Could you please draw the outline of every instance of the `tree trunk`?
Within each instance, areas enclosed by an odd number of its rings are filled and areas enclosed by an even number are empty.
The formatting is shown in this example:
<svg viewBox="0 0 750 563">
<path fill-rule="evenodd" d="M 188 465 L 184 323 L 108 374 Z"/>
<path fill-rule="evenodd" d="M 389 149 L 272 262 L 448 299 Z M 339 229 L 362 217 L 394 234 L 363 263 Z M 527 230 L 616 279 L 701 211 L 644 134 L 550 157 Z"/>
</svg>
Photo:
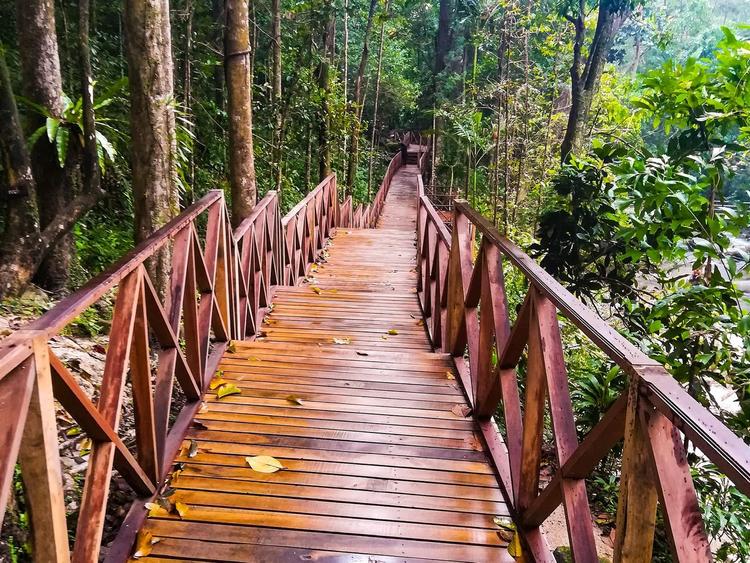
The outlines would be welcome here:
<svg viewBox="0 0 750 563">
<path fill-rule="evenodd" d="M 274 177 L 275 188 L 279 193 L 280 201 L 282 196 L 282 130 L 283 126 L 282 119 L 282 73 L 281 38 L 281 0 L 271 0 L 272 25 L 272 109 L 274 116 L 273 138 L 272 142 Z"/>
<path fill-rule="evenodd" d="M 212 7 L 211 14 L 216 26 L 216 30 L 213 41 L 215 52 L 219 53 L 223 52 L 223 46 L 226 21 L 226 13 L 224 7 L 224 0 L 212 0 Z M 225 69 L 221 63 L 217 63 L 213 69 L 213 77 L 214 93 L 216 106 L 220 109 L 224 109 L 225 105 L 225 96 L 224 92 L 225 80 Z"/>
<path fill-rule="evenodd" d="M 41 244 L 38 222 L 38 210 L 36 202 L 36 187 L 30 158 L 24 139 L 4 54 L 0 52 L 0 141 L 2 145 L 4 161 L 3 166 L 7 179 L 8 188 L 3 237 L 0 247 L 0 299 L 20 292 L 25 286 L 34 274 L 33 264 L 27 258 L 28 251 L 33 247 Z"/>
<path fill-rule="evenodd" d="M 579 0 L 578 12 L 576 16 L 568 16 L 568 20 L 575 26 L 575 36 L 573 48 L 573 62 L 570 69 L 571 81 L 571 104 L 566 131 L 561 147 L 561 160 L 565 163 L 572 151 L 580 146 L 582 134 L 608 55 L 616 35 L 631 12 L 629 7 L 615 0 L 600 0 L 597 23 L 584 67 L 581 70 L 582 54 L 585 38 L 585 12 L 586 6 L 584 0 Z"/>
<path fill-rule="evenodd" d="M 20 293 L 38 270 L 49 249 L 71 230 L 78 218 L 91 208 L 98 198 L 99 192 L 84 193 L 59 210 L 51 222 L 40 233 L 37 200 L 37 188 L 32 169 L 31 159 L 25 142 L 4 56 L 0 52 L 0 143 L 2 147 L 8 189 L 5 213 L 5 227 L 0 244 L 0 299 Z"/>
<path fill-rule="evenodd" d="M 178 214 L 178 203 L 175 178 L 175 119 L 173 103 L 173 71 L 168 0 L 125 0 L 125 18 L 131 110 L 132 181 L 134 196 L 136 241 L 141 242 Z M 149 262 L 148 269 L 154 283 L 161 292 L 166 291 L 171 264 L 169 249 L 163 249 Z"/>
<path fill-rule="evenodd" d="M 371 152 L 368 165 L 368 187 L 367 198 L 369 202 L 371 195 L 374 153 L 376 141 L 379 137 L 377 123 L 381 76 L 384 47 L 385 25 L 389 11 L 389 0 L 386 0 L 384 11 L 384 17 L 381 24 L 380 35 L 380 40 L 376 76 L 374 100 L 373 114 L 371 128 L 372 129 L 370 143 Z"/>
<path fill-rule="evenodd" d="M 349 155 L 346 183 L 347 194 L 352 195 L 356 181 L 358 158 L 359 139 L 361 126 L 361 121 L 364 99 L 364 81 L 369 55 L 369 43 L 374 15 L 377 4 L 377 0 L 370 0 L 368 16 L 363 38 L 363 45 L 357 74 L 354 87 L 353 107 L 354 113 L 351 134 L 351 148 Z"/>
<path fill-rule="evenodd" d="M 61 116 L 63 109 L 62 94 L 63 90 L 55 23 L 54 0 L 17 0 L 16 4 L 19 51 L 24 96 L 33 102 L 48 109 L 53 116 Z M 71 198 L 69 176 L 75 171 L 66 170 L 59 163 L 55 144 L 43 135 L 31 150 L 31 165 L 37 187 L 40 228 L 44 229 L 51 222 L 58 211 L 66 206 Z M 47 290 L 57 291 L 65 287 L 68 277 L 73 249 L 73 238 L 69 233 L 50 249 L 45 260 L 36 275 L 36 281 Z M 27 125 L 29 133 L 44 125 L 46 118 L 38 114 L 30 114 Z M 74 153 L 78 146 L 70 142 L 67 147 Z M 73 153 L 70 161 L 76 161 Z"/>
<path fill-rule="evenodd" d="M 248 217 L 256 202 L 256 181 L 253 148 L 252 123 L 252 77 L 250 73 L 250 58 L 251 50 L 249 30 L 249 0 L 227 0 L 225 5 L 226 15 L 225 63 L 228 91 L 228 108 L 230 131 L 230 179 L 232 198 L 232 221 L 235 226 Z"/>
<path fill-rule="evenodd" d="M 321 98 L 321 102 L 318 120 L 319 125 L 318 134 L 319 168 L 319 179 L 322 180 L 331 173 L 330 121 L 330 114 L 329 99 L 331 95 L 329 71 L 335 37 L 333 32 L 334 26 L 334 14 L 331 0 L 325 0 L 322 11 L 323 33 L 322 43 L 323 51 L 318 71 L 318 85 Z"/>
<path fill-rule="evenodd" d="M 91 62 L 89 40 L 89 29 L 91 16 L 90 11 L 90 0 L 79 0 L 79 43 L 81 75 L 82 118 L 84 137 L 84 145 L 83 164 L 82 168 L 85 191 L 91 193 L 98 192 L 100 184 L 100 171 L 98 161 L 98 152 L 97 147 L 93 91 L 94 85 Z"/>
<path fill-rule="evenodd" d="M 439 15 L 438 30 L 436 40 L 435 62 L 434 69 L 434 74 L 437 75 L 443 71 L 446 65 L 446 58 L 450 48 L 452 13 L 452 6 L 450 0 L 440 0 L 439 7 Z"/>
</svg>

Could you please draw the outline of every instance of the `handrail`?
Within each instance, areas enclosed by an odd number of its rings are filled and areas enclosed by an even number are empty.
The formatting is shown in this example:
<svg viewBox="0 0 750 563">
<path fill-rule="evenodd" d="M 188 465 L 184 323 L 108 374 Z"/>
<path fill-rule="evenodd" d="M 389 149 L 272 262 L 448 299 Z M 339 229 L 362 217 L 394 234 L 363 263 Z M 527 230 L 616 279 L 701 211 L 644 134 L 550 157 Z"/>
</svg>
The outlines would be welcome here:
<svg viewBox="0 0 750 563">
<path fill-rule="evenodd" d="M 570 543 L 575 561 L 597 561 L 589 507 L 584 480 L 612 447 L 624 438 L 614 560 L 623 560 L 623 553 L 640 553 L 644 562 L 650 560 L 658 499 L 662 508 L 675 560 L 710 561 L 711 553 L 681 435 L 685 435 L 745 494 L 750 496 L 750 447 L 689 395 L 660 364 L 643 353 L 563 287 L 465 201 L 455 200 L 451 234 L 419 184 L 417 256 L 418 294 L 432 342 L 440 350 L 452 354 L 475 416 L 497 467 L 501 484 L 527 549 L 536 560 L 553 561 L 539 528 L 556 507 L 564 503 Z M 579 445 L 577 437 L 557 315 L 569 320 L 629 376 L 629 387 Z M 542 438 L 547 400 L 560 468 L 547 486 L 539 493 Z M 530 286 L 525 300 L 511 327 L 502 266 L 505 261 L 522 273 Z M 523 409 L 515 370 L 526 349 L 526 362 Z M 505 436 L 500 435 L 493 418 L 498 408 L 504 420 Z"/>
<path fill-rule="evenodd" d="M 297 284 L 324 248 L 335 227 L 375 227 L 392 178 L 401 163 L 400 154 L 393 158 L 372 204 L 352 212 L 351 202 L 339 206 L 335 174 L 327 177 L 282 218 L 277 192 L 269 192 L 233 231 L 222 191 L 211 191 L 105 271 L 31 323 L 0 341 L 0 413 L 4 426 L 0 434 L 0 524 L 5 513 L 17 460 L 25 481 L 34 484 L 25 491 L 32 520 L 34 557 L 39 561 L 70 561 L 54 401 L 58 401 L 93 442 L 81 501 L 72 561 L 97 562 L 114 466 L 134 491 L 134 500 L 106 560 L 116 561 L 128 559 L 137 532 L 147 513 L 143 506 L 167 487 L 173 462 L 221 357 L 232 339 L 251 339 L 257 334 L 276 287 Z M 94 403 L 47 343 L 86 310 L 114 292 L 114 306 L 99 399 Z M 135 410 L 135 455 L 121 439 L 120 416 L 128 376 Z M 147 265 L 159 252 L 170 252 L 171 274 L 164 298 L 155 288 Z M 184 405 L 173 403 L 176 383 L 185 397 Z M 152 355 L 158 360 L 152 370 Z"/>
</svg>

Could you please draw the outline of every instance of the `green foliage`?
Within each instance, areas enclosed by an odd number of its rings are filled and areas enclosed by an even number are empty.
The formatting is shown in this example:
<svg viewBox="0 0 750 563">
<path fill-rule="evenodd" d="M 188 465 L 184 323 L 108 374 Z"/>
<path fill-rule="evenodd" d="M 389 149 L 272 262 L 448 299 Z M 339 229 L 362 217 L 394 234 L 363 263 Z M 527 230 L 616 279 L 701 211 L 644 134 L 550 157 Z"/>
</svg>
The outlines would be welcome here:
<svg viewBox="0 0 750 563">
<path fill-rule="evenodd" d="M 541 264 L 594 306 L 606 306 L 622 328 L 644 351 L 668 367 L 673 376 L 744 438 L 748 439 L 750 364 L 750 316 L 747 312 L 748 302 L 736 285 L 749 263 L 745 251 L 732 249 L 732 240 L 748 227 L 750 219 L 744 205 L 727 203 L 724 189 L 737 170 L 747 162 L 750 119 L 750 90 L 745 83 L 750 72 L 750 44 L 726 29 L 713 57 L 679 64 L 669 62 L 643 76 L 639 96 L 632 101 L 644 120 L 644 134 L 650 142 L 638 147 L 619 142 L 594 142 L 590 153 L 572 158 L 553 181 L 555 196 L 540 222 L 536 252 L 543 257 Z M 720 545 L 717 555 L 726 560 L 744 560 L 748 556 L 746 535 L 741 521 L 750 515 L 748 502 L 723 477 L 699 458 L 696 467 L 697 485 L 707 517 L 708 532 Z M 592 413 L 610 397 L 609 376 L 616 380 L 616 371 L 593 371 L 588 377 L 573 379 L 574 405 L 579 416 Z M 718 383 L 736 395 L 738 409 L 719 402 L 715 391 Z M 596 481 L 595 488 L 605 488 L 607 483 Z"/>
<path fill-rule="evenodd" d="M 61 115 L 53 115 L 47 108 L 22 97 L 18 99 L 30 109 L 45 117 L 45 123 L 32 133 L 28 140 L 28 146 L 33 147 L 39 139 L 46 135 L 50 143 L 55 146 L 59 164 L 61 168 L 65 166 L 71 133 L 79 144 L 83 146 L 83 127 L 82 100 L 80 96 L 74 103 L 67 95 L 63 94 L 63 107 Z M 113 164 L 118 156 L 118 152 L 100 127 L 96 133 L 98 160 L 100 168 L 104 170 L 107 162 Z M 115 82 L 100 96 L 94 101 L 94 111 L 97 112 L 116 101 L 122 91 L 127 85 L 127 80 L 123 77 Z M 103 116 L 97 115 L 97 123 L 105 127 L 110 120 Z"/>
</svg>

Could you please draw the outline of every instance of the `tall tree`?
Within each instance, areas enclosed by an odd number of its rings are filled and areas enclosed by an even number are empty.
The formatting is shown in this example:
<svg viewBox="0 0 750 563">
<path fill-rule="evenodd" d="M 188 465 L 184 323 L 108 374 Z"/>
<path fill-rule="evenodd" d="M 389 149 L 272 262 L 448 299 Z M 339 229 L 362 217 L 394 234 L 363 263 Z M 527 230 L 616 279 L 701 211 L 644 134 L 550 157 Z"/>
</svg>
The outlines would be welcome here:
<svg viewBox="0 0 750 563">
<path fill-rule="evenodd" d="M 21 67 L 23 95 L 33 103 L 44 108 L 53 117 L 61 117 L 64 109 L 62 79 L 56 31 L 54 0 L 16 0 L 17 30 Z M 58 211 L 68 203 L 71 197 L 72 168 L 78 155 L 78 145 L 69 142 L 66 146 L 70 149 L 70 163 L 67 171 L 59 160 L 55 140 L 43 137 L 31 147 L 31 164 L 38 191 L 39 222 L 42 229 L 51 223 Z M 62 289 L 67 281 L 73 249 L 72 235 L 66 234 L 49 251 L 37 274 L 37 282 L 45 288 L 54 291 Z M 29 133 L 45 124 L 46 116 L 39 112 L 30 113 L 27 124 Z M 60 127 L 58 131 L 59 143 L 65 143 L 69 132 L 68 127 Z"/>
<path fill-rule="evenodd" d="M 130 97 L 132 182 L 134 196 L 136 241 L 141 242 L 178 213 L 178 203 L 175 176 L 175 123 L 170 25 L 168 0 L 125 0 L 125 20 Z M 163 292 L 166 288 L 171 265 L 170 252 L 166 249 L 156 255 L 149 265 L 149 271 L 156 286 Z"/>
<path fill-rule="evenodd" d="M 282 63 L 281 44 L 282 40 L 281 31 L 281 0 L 271 0 L 272 31 L 272 109 L 274 116 L 274 122 L 272 144 L 275 189 L 281 193 L 282 185 L 282 142 L 283 137 L 282 130 L 283 126 L 282 111 Z"/>
<path fill-rule="evenodd" d="M 362 42 L 362 48 L 360 60 L 354 86 L 354 91 L 352 103 L 353 115 L 351 133 L 351 148 L 349 152 L 349 156 L 346 180 L 346 185 L 347 193 L 351 195 L 353 191 L 356 180 L 358 161 L 359 138 L 361 133 L 361 121 L 365 92 L 364 82 L 366 73 L 369 55 L 369 43 L 376 6 L 378 0 L 370 0 L 368 14 Z"/>
<path fill-rule="evenodd" d="M 324 0 L 321 15 L 321 23 L 323 28 L 322 39 L 322 51 L 318 68 L 318 86 L 321 100 L 318 115 L 318 140 L 319 162 L 319 179 L 323 179 L 331 173 L 331 107 L 331 90 L 330 67 L 333 56 L 335 36 L 335 14 L 333 9 L 332 0 Z"/>
<path fill-rule="evenodd" d="M 573 59 L 570 69 L 571 85 L 571 103 L 565 135 L 561 144 L 561 160 L 565 161 L 573 150 L 580 144 L 583 129 L 587 120 L 593 97 L 598 87 L 607 57 L 618 32 L 633 10 L 633 0 L 599 0 L 597 22 L 594 35 L 588 48 L 588 56 L 583 61 L 586 36 L 585 22 L 587 10 L 586 0 L 578 0 L 577 9 L 574 14 L 565 14 L 566 19 L 574 26 Z"/>
<path fill-rule="evenodd" d="M 373 110 L 370 145 L 371 149 L 368 166 L 368 200 L 369 200 L 372 186 L 373 166 L 375 145 L 378 134 L 378 111 L 381 79 L 382 65 L 384 49 L 385 29 L 385 25 L 388 17 L 390 0 L 386 0 L 383 16 L 380 29 L 380 41 L 378 51 L 378 57 L 376 73 L 374 101 L 373 104 Z"/>
<path fill-rule="evenodd" d="M 251 52 L 249 25 L 249 0 L 227 0 L 225 4 L 226 16 L 225 55 L 225 63 L 228 92 L 228 106 L 230 137 L 230 180 L 232 199 L 232 220 L 234 225 L 238 225 L 244 218 L 248 217 L 256 202 L 256 179 L 253 146 L 253 134 Z"/>
</svg>

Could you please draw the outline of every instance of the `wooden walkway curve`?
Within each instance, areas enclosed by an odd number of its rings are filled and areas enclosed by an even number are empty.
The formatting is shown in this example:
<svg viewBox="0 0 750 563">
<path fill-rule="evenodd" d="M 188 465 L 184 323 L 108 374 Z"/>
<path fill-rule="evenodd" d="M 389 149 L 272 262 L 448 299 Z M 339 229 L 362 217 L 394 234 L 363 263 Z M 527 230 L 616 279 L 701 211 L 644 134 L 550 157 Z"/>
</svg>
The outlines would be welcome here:
<svg viewBox="0 0 750 563">
<path fill-rule="evenodd" d="M 159 539 L 146 561 L 164 560 L 207 561 L 399 561 L 411 560 L 499 561 L 508 555 L 492 518 L 508 514 L 499 486 L 470 418 L 464 418 L 455 406 L 467 404 L 451 366 L 451 356 L 431 351 L 415 290 L 416 166 L 405 166 L 395 175 L 378 229 L 339 229 L 331 240 L 326 257 L 306 284 L 276 289 L 273 311 L 267 316 L 256 341 L 236 343 L 220 362 L 221 377 L 242 389 L 242 393 L 218 399 L 211 390 L 178 459 L 180 475 L 172 481 L 173 500 L 190 507 L 182 519 L 174 514 L 149 518 L 143 528 Z M 286 469 L 269 475 L 249 468 L 245 456 L 269 455 L 278 459 Z M 190 457 L 190 439 L 195 441 L 198 453 Z"/>
</svg>

